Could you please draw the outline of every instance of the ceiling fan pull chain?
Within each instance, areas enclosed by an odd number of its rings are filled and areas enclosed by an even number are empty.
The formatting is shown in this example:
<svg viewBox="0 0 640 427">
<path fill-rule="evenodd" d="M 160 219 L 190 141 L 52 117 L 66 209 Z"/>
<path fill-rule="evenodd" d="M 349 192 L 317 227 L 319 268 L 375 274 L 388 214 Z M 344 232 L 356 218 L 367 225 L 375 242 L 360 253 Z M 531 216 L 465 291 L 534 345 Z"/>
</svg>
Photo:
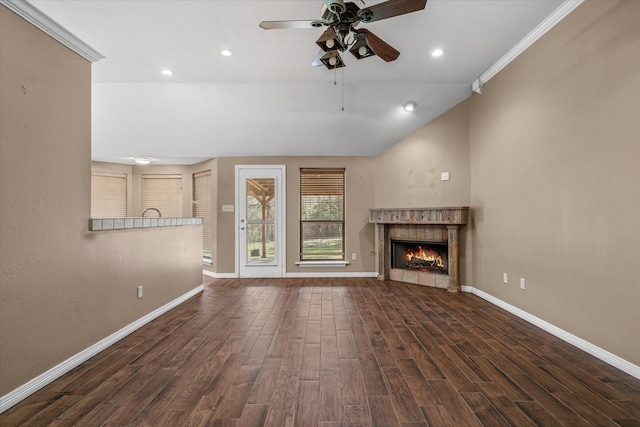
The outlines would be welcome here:
<svg viewBox="0 0 640 427">
<path fill-rule="evenodd" d="M 341 77 L 342 93 L 342 103 L 341 110 L 344 111 L 344 68 L 345 67 L 341 68 L 342 78 Z"/>
</svg>

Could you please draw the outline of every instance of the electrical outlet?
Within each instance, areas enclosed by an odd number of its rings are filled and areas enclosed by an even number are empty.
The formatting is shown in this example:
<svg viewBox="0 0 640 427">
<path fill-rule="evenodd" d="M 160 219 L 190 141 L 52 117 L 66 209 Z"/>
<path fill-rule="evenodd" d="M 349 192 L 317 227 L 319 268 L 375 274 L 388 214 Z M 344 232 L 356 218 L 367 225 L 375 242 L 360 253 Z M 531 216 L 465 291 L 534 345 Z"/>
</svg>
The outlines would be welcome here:
<svg viewBox="0 0 640 427">
<path fill-rule="evenodd" d="M 137 298 L 140 299 L 143 297 L 143 286 L 138 286 L 137 289 Z"/>
<path fill-rule="evenodd" d="M 503 283 L 506 284 L 508 283 L 508 275 L 505 271 L 505 273 L 503 273 Z"/>
<path fill-rule="evenodd" d="M 441 172 L 441 181 L 448 181 L 450 179 L 449 176 L 449 172 Z"/>
<path fill-rule="evenodd" d="M 520 278 L 520 289 L 524 290 L 525 288 L 525 280 L 524 278 Z"/>
<path fill-rule="evenodd" d="M 356 253 L 352 253 L 352 257 L 351 257 L 353 261 L 357 260 L 357 255 Z"/>
</svg>

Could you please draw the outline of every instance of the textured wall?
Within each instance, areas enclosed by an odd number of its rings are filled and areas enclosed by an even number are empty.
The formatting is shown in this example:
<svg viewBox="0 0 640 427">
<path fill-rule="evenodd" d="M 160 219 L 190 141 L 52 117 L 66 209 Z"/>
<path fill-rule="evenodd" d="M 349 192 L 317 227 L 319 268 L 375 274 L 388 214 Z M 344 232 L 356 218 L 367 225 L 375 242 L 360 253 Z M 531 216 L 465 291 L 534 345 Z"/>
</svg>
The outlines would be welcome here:
<svg viewBox="0 0 640 427">
<path fill-rule="evenodd" d="M 436 119 L 392 146 L 376 157 L 375 165 L 375 208 L 453 207 L 468 206 L 470 194 L 469 119 L 470 109 L 468 100 L 459 104 Z M 460 280 L 462 285 L 473 285 L 473 273 L 471 248 L 472 236 L 472 223 L 460 228 Z M 449 181 L 441 181 L 441 172 L 449 172 Z"/>
<path fill-rule="evenodd" d="M 640 365 L 640 262 L 640 43 L 640 1 L 586 1 L 485 85 L 483 94 L 473 96 L 376 157 L 375 204 L 377 208 L 470 205 L 472 214 L 462 238 L 461 284 L 473 286 L 636 364 Z M 451 181 L 440 181 L 440 171 L 450 171 Z M 519 288 L 519 278 L 525 278 L 525 291 Z M 503 284 L 503 273 L 508 273 L 509 284 Z"/>
<path fill-rule="evenodd" d="M 376 208 L 442 207 L 467 206 L 469 202 L 470 174 L 469 155 L 469 112 L 468 101 L 461 103 L 430 123 L 392 146 L 376 157 L 375 194 Z M 441 172 L 449 172 L 450 181 L 441 181 Z"/>
<path fill-rule="evenodd" d="M 368 223 L 368 209 L 373 207 L 374 182 L 373 157 L 254 157 L 252 158 L 218 158 L 218 211 L 225 204 L 235 204 L 235 165 L 269 164 L 286 166 L 286 194 L 287 210 L 286 215 L 287 233 L 286 273 L 332 272 L 347 273 L 375 272 L 375 263 L 374 226 Z M 345 241 L 345 248 L 350 266 L 338 268 L 301 268 L 294 264 L 299 258 L 299 170 L 303 167 L 344 167 L 346 180 Z M 217 273 L 232 273 L 235 269 L 235 251 L 221 249 L 224 244 L 226 248 L 235 246 L 235 224 L 234 213 L 219 213 L 217 220 L 217 242 L 218 250 Z M 352 261 L 350 257 L 352 253 L 357 253 L 357 261 Z"/>
<path fill-rule="evenodd" d="M 89 233 L 91 154 L 91 72 L 89 63 L 0 5 L 0 174 L 0 397 L 134 321 L 202 284 L 201 226 Z M 144 298 L 136 299 L 136 288 L 144 285 Z"/>
<path fill-rule="evenodd" d="M 488 83 L 482 95 L 473 95 L 471 106 L 471 202 L 475 225 L 473 244 L 474 286 L 640 366 L 640 363 L 640 206 L 640 1 L 616 1 L 586 1 Z M 518 281 L 521 277 L 526 279 L 526 290 L 520 290 Z M 502 284 L 502 272 L 509 274 L 509 284 Z"/>
</svg>

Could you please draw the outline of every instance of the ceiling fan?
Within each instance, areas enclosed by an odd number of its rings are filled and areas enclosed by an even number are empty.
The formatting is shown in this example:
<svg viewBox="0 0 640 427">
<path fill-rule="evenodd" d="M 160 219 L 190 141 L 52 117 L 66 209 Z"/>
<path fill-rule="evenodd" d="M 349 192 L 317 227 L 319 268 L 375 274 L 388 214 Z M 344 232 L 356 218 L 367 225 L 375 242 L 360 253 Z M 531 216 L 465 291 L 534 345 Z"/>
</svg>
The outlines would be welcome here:
<svg viewBox="0 0 640 427">
<path fill-rule="evenodd" d="M 339 0 L 324 0 L 320 20 L 310 20 L 262 21 L 259 26 L 265 29 L 291 29 L 328 27 L 316 42 L 322 48 L 312 63 L 313 66 L 325 65 L 329 70 L 346 66 L 339 53 L 348 49 L 356 58 L 360 59 L 376 55 L 387 62 L 397 59 L 400 52 L 366 29 L 356 29 L 360 22 L 367 23 L 381 20 L 421 10 L 425 8 L 427 0 L 391 0 L 368 7 L 359 8 L 354 2 Z"/>
</svg>

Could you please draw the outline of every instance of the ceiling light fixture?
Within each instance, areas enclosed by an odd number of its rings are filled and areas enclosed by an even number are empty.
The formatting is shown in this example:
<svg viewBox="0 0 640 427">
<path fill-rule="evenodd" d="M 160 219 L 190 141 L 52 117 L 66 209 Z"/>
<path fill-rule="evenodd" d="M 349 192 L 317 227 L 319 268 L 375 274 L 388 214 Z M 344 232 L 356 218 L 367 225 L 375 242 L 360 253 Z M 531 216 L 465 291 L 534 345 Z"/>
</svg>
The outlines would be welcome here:
<svg viewBox="0 0 640 427">
<path fill-rule="evenodd" d="M 316 42 L 316 43 L 322 50 L 326 52 L 338 50 L 343 51 L 347 48 L 342 38 L 338 36 L 336 32 L 333 27 L 328 27 L 325 31 Z"/>
<path fill-rule="evenodd" d="M 160 72 L 163 74 L 167 76 L 172 76 L 173 74 L 174 73 L 170 70 L 168 69 L 164 69 Z"/>
<path fill-rule="evenodd" d="M 151 160 L 150 158 L 134 158 L 134 162 L 137 164 L 144 165 L 150 164 Z"/>
<path fill-rule="evenodd" d="M 230 51 L 226 49 L 225 49 L 220 52 L 222 54 L 220 55 L 226 56 L 228 57 L 232 55 L 231 51 Z"/>
<path fill-rule="evenodd" d="M 417 106 L 417 102 L 415 101 L 407 101 L 403 106 L 404 111 L 408 112 L 412 112 L 415 110 Z"/>
<path fill-rule="evenodd" d="M 362 32 L 360 33 L 356 33 L 355 37 L 355 41 L 352 47 L 348 50 L 358 59 L 360 59 L 376 55 L 376 54 L 368 43 L 366 37 L 366 33 Z"/>
<path fill-rule="evenodd" d="M 328 69 L 332 69 L 344 67 L 345 65 L 338 51 L 336 50 L 332 50 L 325 53 L 320 59 L 320 60 Z"/>
<path fill-rule="evenodd" d="M 443 48 L 435 48 L 431 53 L 432 56 L 435 57 L 439 57 L 443 55 L 445 51 Z"/>
</svg>

